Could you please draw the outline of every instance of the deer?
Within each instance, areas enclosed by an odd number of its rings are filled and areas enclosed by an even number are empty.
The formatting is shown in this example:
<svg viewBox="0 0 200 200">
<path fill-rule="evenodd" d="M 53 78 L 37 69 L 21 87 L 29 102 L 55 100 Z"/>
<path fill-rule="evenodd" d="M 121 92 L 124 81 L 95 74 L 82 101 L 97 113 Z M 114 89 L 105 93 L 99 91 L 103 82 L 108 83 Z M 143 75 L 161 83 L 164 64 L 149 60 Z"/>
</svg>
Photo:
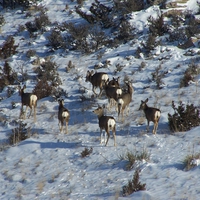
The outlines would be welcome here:
<svg viewBox="0 0 200 200">
<path fill-rule="evenodd" d="M 121 113 L 122 119 L 124 116 L 124 112 L 125 108 L 128 116 L 129 109 L 129 105 L 132 100 L 132 95 L 134 90 L 132 85 L 131 82 L 126 83 L 125 81 L 126 86 L 127 84 L 128 90 L 126 92 L 122 93 L 123 94 L 119 97 L 117 102 L 118 106 L 118 117 L 119 117 Z"/>
<path fill-rule="evenodd" d="M 32 112 L 32 108 L 34 108 L 34 121 L 36 121 L 36 115 L 37 99 L 38 99 L 36 95 L 32 93 L 25 93 L 24 90 L 26 89 L 26 85 L 24 85 L 22 89 L 20 85 L 18 88 L 19 88 L 19 94 L 21 97 L 21 101 L 22 107 L 21 105 L 21 110 L 20 117 L 23 113 L 23 106 L 27 106 L 26 107 L 24 114 L 24 120 L 26 117 L 26 113 L 29 106 L 30 109 L 30 113 L 28 119 L 31 116 Z"/>
<path fill-rule="evenodd" d="M 105 145 L 106 147 L 109 140 L 110 136 L 110 131 L 112 131 L 114 139 L 114 146 L 116 146 L 116 122 L 114 118 L 115 117 L 109 116 L 105 116 L 104 113 L 103 107 L 99 106 L 98 107 L 98 108 L 93 111 L 98 117 L 99 122 L 100 134 L 100 144 L 102 144 L 102 130 L 105 130 L 106 133 L 105 132 L 105 141 L 106 141 Z M 107 133 L 107 141 L 106 139 L 106 135 Z"/>
<path fill-rule="evenodd" d="M 58 110 L 58 124 L 61 134 L 63 131 L 64 121 L 65 123 L 65 131 L 67 135 L 68 132 L 68 124 L 70 116 L 69 110 L 68 109 L 64 107 L 64 101 L 63 99 L 59 99 L 58 101 L 59 105 Z"/>
<path fill-rule="evenodd" d="M 141 104 L 140 105 L 139 110 L 143 110 L 145 114 L 145 116 L 147 120 L 147 132 L 149 132 L 149 124 L 151 120 L 154 123 L 153 134 L 157 134 L 156 133 L 158 127 L 158 123 L 161 115 L 161 111 L 159 109 L 151 107 L 148 107 L 147 102 L 148 102 L 148 98 L 144 101 L 141 100 Z"/>
<path fill-rule="evenodd" d="M 84 81 L 88 82 L 89 81 L 92 85 L 92 90 L 96 96 L 97 94 L 95 90 L 98 86 L 100 90 L 100 91 L 98 95 L 100 97 L 102 94 L 103 90 L 103 86 L 107 80 L 109 80 L 108 74 L 103 72 L 96 72 L 95 74 L 93 70 L 91 71 L 88 70 L 86 76 L 86 80 Z"/>
<path fill-rule="evenodd" d="M 111 87 L 119 87 L 119 81 L 120 77 L 116 78 L 113 77 L 113 79 L 109 81 L 110 80 L 107 81 L 107 85 Z"/>
<path fill-rule="evenodd" d="M 105 82 L 105 86 L 104 87 L 105 93 L 108 99 L 109 105 L 109 111 L 111 107 L 116 104 L 116 103 L 118 99 L 122 94 L 122 90 L 119 86 L 118 81 L 117 82 L 113 82 L 113 84 L 110 84 L 110 81 L 106 81 L 108 82 Z M 114 78 L 112 81 L 116 81 Z M 115 83 L 117 84 L 114 84 Z"/>
</svg>

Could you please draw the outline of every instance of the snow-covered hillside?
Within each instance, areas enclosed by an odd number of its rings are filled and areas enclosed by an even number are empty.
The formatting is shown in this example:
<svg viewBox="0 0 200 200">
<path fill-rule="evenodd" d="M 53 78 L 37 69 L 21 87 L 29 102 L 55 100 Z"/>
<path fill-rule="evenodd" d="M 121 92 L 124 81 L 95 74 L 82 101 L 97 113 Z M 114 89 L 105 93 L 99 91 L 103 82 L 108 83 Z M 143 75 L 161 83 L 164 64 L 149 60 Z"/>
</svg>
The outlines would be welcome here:
<svg viewBox="0 0 200 200">
<path fill-rule="evenodd" d="M 150 57 L 144 52 L 137 52 L 147 40 L 149 28 L 148 19 L 151 15 L 154 19 L 161 13 L 169 12 L 173 7 L 162 9 L 157 5 L 151 6 L 146 9 L 129 14 L 129 22 L 135 29 L 136 36 L 126 43 L 110 47 L 103 46 L 95 52 L 86 54 L 68 49 L 59 48 L 54 51 L 49 51 L 48 40 L 49 31 L 55 26 L 64 22 L 69 23 L 80 24 L 86 22 L 75 11 L 76 1 L 66 0 L 53 1 L 49 0 L 42 0 L 37 4 L 46 8 L 46 13 L 52 25 L 45 27 L 45 31 L 31 38 L 27 30 L 19 32 L 19 27 L 34 19 L 33 15 L 27 18 L 27 13 L 20 8 L 12 9 L 0 9 L 6 23 L 1 26 L 0 43 L 1 48 L 8 35 L 14 36 L 17 53 L 8 58 L 7 61 L 17 75 L 21 76 L 22 70 L 27 73 L 29 78 L 20 84 L 26 84 L 26 92 L 32 92 L 37 82 L 35 70 L 40 64 L 34 64 L 36 57 L 27 58 L 26 53 L 29 49 L 36 51 L 37 58 L 41 61 L 48 58 L 58 66 L 57 71 L 62 82 L 60 86 L 65 92 L 63 96 L 65 106 L 70 112 L 68 134 L 60 133 L 57 119 L 58 103 L 55 97 L 47 97 L 38 100 L 36 122 L 34 122 L 33 117 L 23 120 L 30 132 L 30 138 L 8 148 L 3 148 L 9 136 L 18 125 L 21 105 L 21 98 L 18 93 L 18 84 L 6 86 L 0 94 L 1 99 L 0 106 L 0 142 L 2 151 L 0 153 L 0 199 L 73 199 L 139 199 L 166 200 L 170 199 L 179 200 L 198 200 L 200 195 L 200 169 L 198 165 L 199 159 L 196 160 L 196 167 L 188 171 L 184 170 L 183 162 L 187 155 L 192 155 L 200 153 L 200 127 L 196 127 L 187 132 L 171 133 L 168 124 L 168 113 L 173 114 L 172 101 L 193 104 L 198 107 L 200 103 L 199 96 L 199 76 L 195 76 L 195 80 L 190 82 L 188 87 L 180 87 L 180 81 L 186 69 L 192 63 L 199 67 L 199 51 L 198 36 L 189 48 L 179 48 L 177 42 L 168 42 L 166 34 L 159 37 L 160 42 L 151 53 Z M 108 101 L 104 94 L 99 98 L 93 95 L 91 83 L 85 81 L 87 70 L 92 70 L 95 66 L 99 67 L 97 71 L 108 73 L 110 79 L 114 77 L 120 77 L 120 85 L 124 88 L 124 80 L 131 81 L 134 91 L 129 114 L 120 120 L 114 108 L 110 111 L 105 109 L 106 114 L 114 117 L 117 123 L 116 134 L 117 147 L 114 147 L 112 133 L 107 146 L 100 144 L 100 133 L 97 116 L 92 112 L 100 105 L 108 106 Z M 150 123 L 150 132 L 146 133 L 146 121 L 143 111 L 138 111 L 141 101 L 149 98 L 147 105 L 161 109 L 161 115 L 156 136 L 152 134 L 153 123 Z M 146 185 L 146 190 L 136 192 L 126 197 L 122 196 L 122 189 L 133 177 L 136 168 L 140 169 L 140 182 Z M 149 152 L 150 160 L 137 161 L 131 170 L 126 170 L 126 165 L 128 161 L 123 159 L 128 152 L 138 153 L 144 151 Z M 198 1 L 190 0 L 185 3 L 179 3 L 181 9 L 197 15 L 199 10 Z M 158 89 L 156 81 L 152 80 L 152 75 L 160 65 L 160 72 L 165 73 Z M 89 7 L 96 1 L 88 0 L 83 2 L 82 10 L 88 13 Z M 92 150 L 91 154 L 86 157 L 82 158 L 81 153 L 87 148 Z M 102 4 L 111 6 L 113 2 L 108 0 L 101 0 Z M 74 67 L 67 71 L 66 69 L 70 60 Z M 14 92 L 8 98 L 8 88 L 12 88 Z M 5 60 L 1 58 L 0 62 L 1 68 L 4 64 Z M 175 1 L 166 1 L 171 5 Z M 167 17 L 163 20 L 168 21 Z"/>
</svg>

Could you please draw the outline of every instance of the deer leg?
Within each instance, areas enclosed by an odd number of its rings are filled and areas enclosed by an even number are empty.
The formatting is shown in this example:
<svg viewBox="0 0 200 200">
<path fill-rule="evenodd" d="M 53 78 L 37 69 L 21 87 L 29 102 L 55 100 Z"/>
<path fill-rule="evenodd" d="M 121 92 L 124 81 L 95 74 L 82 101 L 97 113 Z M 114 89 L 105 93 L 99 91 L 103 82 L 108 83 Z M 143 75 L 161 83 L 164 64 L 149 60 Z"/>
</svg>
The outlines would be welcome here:
<svg viewBox="0 0 200 200">
<path fill-rule="evenodd" d="M 105 146 L 107 146 L 108 141 L 110 137 L 110 135 L 109 131 L 105 131 L 105 140 L 106 138 L 106 132 L 107 134 L 107 138 Z"/>
<path fill-rule="evenodd" d="M 93 86 L 92 90 L 95 95 L 97 95 L 96 90 L 95 92 L 95 87 Z"/>
<path fill-rule="evenodd" d="M 121 112 L 121 121 L 124 122 L 124 109 L 122 107 Z"/>
<path fill-rule="evenodd" d="M 60 124 L 60 126 L 61 124 L 60 129 L 61 134 L 63 130 L 63 122 L 61 120 Z"/>
<path fill-rule="evenodd" d="M 157 130 L 158 124 L 156 121 L 154 124 L 154 128 L 153 133 L 156 134 Z"/>
<path fill-rule="evenodd" d="M 100 129 L 100 144 L 102 144 L 102 129 Z"/>
<path fill-rule="evenodd" d="M 23 104 L 22 104 L 20 112 L 20 114 L 19 118 L 21 118 L 23 114 Z"/>
<path fill-rule="evenodd" d="M 114 99 L 114 104 L 116 112 L 118 112 L 118 106 L 116 101 Z"/>
<path fill-rule="evenodd" d="M 128 116 L 129 112 L 129 106 L 127 104 L 126 111 L 126 116 Z"/>
<path fill-rule="evenodd" d="M 66 120 L 66 135 L 68 132 L 68 122 Z"/>
<path fill-rule="evenodd" d="M 36 120 L 36 107 L 34 107 L 34 123 Z"/>
<path fill-rule="evenodd" d="M 30 107 L 30 113 L 28 117 L 29 119 L 32 113 L 32 107 Z M 26 112 L 28 107 L 28 105 L 26 108 Z M 35 111 L 34 112 L 35 114 Z"/>
<path fill-rule="evenodd" d="M 27 105 L 24 113 L 24 119 L 26 119 L 26 115 L 28 107 Z"/>
<path fill-rule="evenodd" d="M 147 119 L 147 132 L 149 132 L 149 121 Z"/>
<path fill-rule="evenodd" d="M 108 98 L 108 104 L 109 104 L 108 109 L 110 112 L 111 108 L 111 100 L 112 99 Z"/>
<path fill-rule="evenodd" d="M 114 126 L 113 132 L 114 142 L 114 146 L 116 146 L 116 131 Z"/>
<path fill-rule="evenodd" d="M 110 101 L 109 106 L 110 104 L 110 111 L 113 105 L 113 103 L 112 98 L 109 98 L 109 103 Z"/>
<path fill-rule="evenodd" d="M 100 87 L 100 92 L 98 96 L 99 97 L 101 97 L 103 90 L 104 89 Z"/>
</svg>

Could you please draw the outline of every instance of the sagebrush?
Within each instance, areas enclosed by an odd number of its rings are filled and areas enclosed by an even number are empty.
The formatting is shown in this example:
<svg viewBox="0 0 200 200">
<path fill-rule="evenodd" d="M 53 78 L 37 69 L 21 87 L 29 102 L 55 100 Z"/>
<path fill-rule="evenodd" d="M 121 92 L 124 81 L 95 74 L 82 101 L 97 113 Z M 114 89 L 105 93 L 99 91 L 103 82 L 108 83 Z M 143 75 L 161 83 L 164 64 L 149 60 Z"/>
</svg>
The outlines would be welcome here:
<svg viewBox="0 0 200 200">
<path fill-rule="evenodd" d="M 192 128 L 200 125 L 200 120 L 199 109 L 193 104 L 189 104 L 183 105 L 185 104 L 181 101 L 180 101 L 178 106 L 175 105 L 174 101 L 172 101 L 172 107 L 174 111 L 174 114 L 172 114 L 168 113 L 168 119 L 169 127 L 172 132 L 181 132 L 190 130 Z"/>
</svg>

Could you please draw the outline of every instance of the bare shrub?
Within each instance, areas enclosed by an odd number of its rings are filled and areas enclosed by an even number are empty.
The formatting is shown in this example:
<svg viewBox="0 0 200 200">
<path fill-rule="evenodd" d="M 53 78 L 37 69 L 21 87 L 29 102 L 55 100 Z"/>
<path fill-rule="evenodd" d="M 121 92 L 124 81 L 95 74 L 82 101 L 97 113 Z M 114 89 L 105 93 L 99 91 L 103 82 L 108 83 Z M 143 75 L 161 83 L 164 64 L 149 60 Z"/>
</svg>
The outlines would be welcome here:
<svg viewBox="0 0 200 200">
<path fill-rule="evenodd" d="M 87 41 L 87 37 L 89 33 L 89 26 L 85 24 L 75 25 L 72 23 L 65 23 L 64 26 L 67 30 L 69 34 L 66 39 L 66 43 L 67 47 L 71 50 L 79 50 L 85 53 L 89 52 L 91 51 L 89 47 L 89 45 Z"/>
<path fill-rule="evenodd" d="M 35 19 L 35 24 L 38 30 L 44 30 L 44 27 L 50 24 L 50 23 L 49 19 L 47 15 L 43 13 L 41 13 L 38 18 L 37 16 Z"/>
<path fill-rule="evenodd" d="M 66 46 L 65 41 L 59 30 L 55 29 L 53 29 L 48 37 L 47 36 L 48 42 L 48 46 L 50 46 L 54 49 L 56 50 L 60 48 L 65 48 Z"/>
<path fill-rule="evenodd" d="M 172 14 L 168 16 L 167 16 L 170 20 L 171 21 L 171 25 L 175 28 L 178 28 L 183 25 L 184 21 L 183 18 L 184 18 L 183 14 L 177 13 L 173 13 L 175 14 Z"/>
<path fill-rule="evenodd" d="M 144 70 L 145 66 L 146 68 L 146 63 L 143 61 L 142 61 L 138 69 L 140 71 Z"/>
<path fill-rule="evenodd" d="M 94 20 L 93 24 L 94 23 L 96 23 L 101 24 L 102 28 L 111 28 L 109 27 L 113 26 L 113 16 L 110 14 L 112 10 L 113 9 L 101 3 L 97 0 L 95 2 L 95 4 L 94 2 L 90 8 L 90 12 L 93 14 Z"/>
<path fill-rule="evenodd" d="M 91 36 L 91 41 L 90 46 L 92 50 L 96 51 L 101 47 L 104 45 L 107 45 L 107 42 L 105 33 L 101 30 L 99 26 L 93 26 L 89 32 L 90 38 Z"/>
<path fill-rule="evenodd" d="M 119 72 L 122 71 L 125 66 L 126 65 L 123 65 L 119 63 L 117 63 L 116 66 L 115 72 Z"/>
<path fill-rule="evenodd" d="M 3 90 L 5 86 L 14 84 L 16 82 L 17 78 L 17 73 L 13 71 L 11 67 L 10 67 L 8 62 L 6 61 L 3 67 L 3 69 L 0 68 L 0 90 Z"/>
<path fill-rule="evenodd" d="M 66 71 L 69 72 L 70 70 L 75 68 L 75 66 L 72 62 L 71 59 L 68 63 L 67 68 L 66 66 Z"/>
<path fill-rule="evenodd" d="M 7 90 L 7 96 L 8 98 L 12 96 L 15 92 L 15 87 L 8 87 Z"/>
<path fill-rule="evenodd" d="M 30 137 L 30 127 L 28 128 L 26 128 L 27 124 L 22 122 L 23 121 L 19 121 L 18 123 L 18 127 L 17 127 L 12 130 L 12 134 L 10 134 L 8 140 L 9 140 L 9 144 L 12 145 L 14 145 Z"/>
<path fill-rule="evenodd" d="M 51 96 L 54 90 L 54 87 L 49 83 L 47 79 L 42 79 L 41 81 L 40 79 L 33 90 L 33 93 L 39 98 L 37 99 L 41 99 L 46 97 Z"/>
<path fill-rule="evenodd" d="M 39 31 L 43 32 L 45 31 L 45 27 L 50 24 L 50 22 L 47 15 L 42 12 L 39 16 L 35 18 L 33 22 L 27 22 L 25 25 L 27 29 L 30 34 L 30 36 L 32 36 L 34 32 Z"/>
<path fill-rule="evenodd" d="M 158 89 L 161 89 L 162 88 L 162 84 L 164 84 L 164 82 L 162 80 L 167 72 L 166 72 L 162 70 L 162 66 L 160 65 L 157 67 L 156 67 L 155 71 L 151 73 L 152 77 L 152 80 L 156 82 L 156 85 Z"/>
<path fill-rule="evenodd" d="M 164 7 L 165 8 L 165 6 L 164 6 L 166 1 L 167 0 L 147 0 L 147 3 L 151 6 L 156 5 L 160 5 L 160 7 Z"/>
<path fill-rule="evenodd" d="M 172 101 L 172 107 L 174 111 L 174 115 L 173 113 L 172 115 L 168 113 L 168 121 L 170 130 L 174 132 L 182 132 L 187 131 L 195 127 L 200 125 L 200 120 L 199 109 L 192 104 L 188 105 L 190 104 L 184 105 L 180 100 L 178 107 L 176 107 L 174 101 Z"/>
<path fill-rule="evenodd" d="M 89 14 L 88 14 L 84 12 L 77 6 L 75 12 L 76 10 L 77 15 L 78 14 L 88 22 L 88 23 L 93 24 L 95 23 L 95 17 L 93 15 Z"/>
<path fill-rule="evenodd" d="M 144 48 L 147 54 L 149 54 L 152 50 L 156 49 L 155 48 L 158 44 L 158 42 L 156 40 L 156 36 L 153 34 L 149 34 L 147 39 L 146 43 L 142 43 L 142 45 Z M 139 51 L 138 53 L 140 53 Z"/>
<path fill-rule="evenodd" d="M 10 0 L 6 0 L 8 1 L 3 1 L 2 4 L 3 8 L 8 8 L 8 7 L 12 9 L 14 9 L 20 6 L 24 8 L 30 7 L 28 6 L 30 5 L 34 2 L 30 0 L 14 0 L 16 1 Z"/>
<path fill-rule="evenodd" d="M 148 18 L 149 28 L 150 33 L 156 36 L 160 36 L 164 35 L 165 32 L 167 32 L 166 27 L 164 23 L 163 15 L 157 15 L 159 16 L 155 19 L 151 16 Z"/>
<path fill-rule="evenodd" d="M 186 16 L 186 26 L 185 30 L 187 38 L 189 38 L 195 36 L 195 35 L 200 33 L 199 20 L 195 18 L 195 16 L 191 14 L 187 15 Z"/>
<path fill-rule="evenodd" d="M 17 76 L 19 77 L 18 78 L 19 82 L 26 82 L 24 81 L 28 80 L 29 76 L 27 72 L 27 70 L 24 66 L 26 65 L 24 63 L 20 63 L 22 64 L 19 64 L 18 70 L 19 68 L 18 74 L 21 74 Z"/>
<path fill-rule="evenodd" d="M 4 59 L 8 58 L 13 55 L 14 55 L 18 52 L 16 50 L 18 46 L 19 45 L 15 45 L 15 41 L 14 37 L 10 36 L 8 36 L 6 41 L 4 42 L 2 47 L 0 49 L 0 58 Z"/>
<path fill-rule="evenodd" d="M 131 26 L 131 25 L 127 20 L 123 20 L 120 25 L 118 29 L 118 36 L 116 38 L 120 41 L 124 42 L 128 42 L 130 40 L 134 39 L 134 32 L 135 28 Z"/>
<path fill-rule="evenodd" d="M 89 148 L 85 148 L 81 153 L 81 157 L 83 158 L 88 156 L 93 152 L 93 148 L 91 146 L 90 150 Z"/>
<path fill-rule="evenodd" d="M 121 14 L 128 14 L 135 11 L 139 11 L 143 9 L 144 9 L 145 6 L 144 1 L 138 0 L 130 0 L 122 1 L 116 0 L 115 2 L 114 0 L 115 8 L 121 12 L 123 13 Z"/>
<path fill-rule="evenodd" d="M 122 154 L 121 158 L 122 160 L 126 160 L 128 161 L 125 168 L 126 170 L 130 170 L 133 169 L 134 165 L 136 161 L 140 161 L 144 160 L 149 161 L 150 157 L 150 154 L 146 151 L 148 150 L 144 149 L 140 152 L 136 151 L 137 152 L 132 152 L 128 151 L 124 156 Z"/>
<path fill-rule="evenodd" d="M 4 16 L 0 14 L 0 27 L 4 25 L 5 24 L 5 20 Z"/>
<path fill-rule="evenodd" d="M 188 67 L 184 73 L 184 75 L 182 79 L 180 81 L 180 87 L 185 87 L 189 86 L 189 85 L 191 81 L 193 82 L 195 81 L 195 77 L 199 74 L 200 74 L 200 72 L 199 65 L 198 65 L 194 63 L 190 63 L 188 66 Z"/>
<path fill-rule="evenodd" d="M 85 0 L 77 0 L 77 4 L 80 6 L 83 6 L 83 4 Z"/>
<path fill-rule="evenodd" d="M 200 153 L 195 153 L 197 154 L 188 154 L 183 161 L 184 169 L 186 171 L 188 171 L 195 167 L 199 165 L 200 161 Z"/>
<path fill-rule="evenodd" d="M 36 56 L 36 50 L 30 49 L 26 52 L 26 56 L 29 58 Z"/>
<path fill-rule="evenodd" d="M 128 184 L 122 187 L 124 188 L 122 188 L 123 190 L 122 192 L 123 196 L 127 196 L 135 192 L 142 190 L 146 190 L 146 184 L 141 184 L 139 180 L 140 177 L 139 176 L 140 171 L 141 170 L 137 169 L 134 174 L 133 177 L 133 179 L 128 181 Z"/>
<path fill-rule="evenodd" d="M 37 95 L 38 99 L 39 99 L 53 95 L 57 87 L 62 84 L 61 80 L 57 71 L 57 67 L 56 63 L 49 61 L 45 61 L 47 62 L 42 63 L 40 67 L 38 67 L 35 71 L 37 74 L 38 83 L 36 85 L 33 91 L 33 93 Z"/>
<path fill-rule="evenodd" d="M 37 74 L 38 79 L 41 80 L 45 80 L 50 81 L 51 85 L 53 86 L 57 86 L 61 84 L 61 80 L 57 71 L 58 66 L 57 66 L 55 62 L 47 61 L 45 62 L 43 62 L 40 67 L 38 67 L 35 71 Z"/>
<path fill-rule="evenodd" d="M 110 13 L 112 9 L 109 7 L 108 7 L 101 3 L 97 0 L 95 0 L 95 2 L 91 4 L 90 10 L 89 8 L 91 14 L 84 12 L 80 9 L 80 6 L 77 6 L 76 8 L 76 12 L 89 23 L 92 24 L 102 24 L 100 25 L 104 28 L 108 28 L 112 26 L 113 24 L 112 20 L 113 16 L 110 15 Z"/>
<path fill-rule="evenodd" d="M 175 28 L 171 28 L 168 33 L 169 33 L 169 41 L 172 42 L 176 41 L 181 42 L 185 41 L 187 39 L 185 31 L 185 27 L 180 26 L 180 27 Z"/>
</svg>

